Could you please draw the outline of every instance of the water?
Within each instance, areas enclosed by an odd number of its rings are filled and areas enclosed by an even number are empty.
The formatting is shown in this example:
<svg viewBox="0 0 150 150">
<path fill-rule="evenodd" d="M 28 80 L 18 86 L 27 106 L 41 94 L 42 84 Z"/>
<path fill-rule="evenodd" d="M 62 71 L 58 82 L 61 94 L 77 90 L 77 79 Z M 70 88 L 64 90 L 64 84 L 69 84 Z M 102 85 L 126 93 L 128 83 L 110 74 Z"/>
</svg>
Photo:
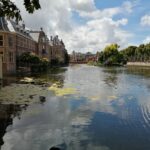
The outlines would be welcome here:
<svg viewBox="0 0 150 150">
<path fill-rule="evenodd" d="M 71 88 L 77 91 L 66 95 L 57 95 L 57 93 L 50 91 L 47 95 L 46 103 L 36 103 L 29 105 L 21 106 L 20 104 L 16 105 L 0 104 L 0 140 L 1 150 L 48 150 L 53 146 L 60 147 L 65 150 L 150 150 L 150 68 L 131 67 L 129 68 L 104 68 L 82 65 L 75 65 L 64 69 L 64 71 L 52 73 L 45 76 L 39 77 L 48 81 L 61 82 L 61 86 L 63 89 L 67 88 Z"/>
</svg>

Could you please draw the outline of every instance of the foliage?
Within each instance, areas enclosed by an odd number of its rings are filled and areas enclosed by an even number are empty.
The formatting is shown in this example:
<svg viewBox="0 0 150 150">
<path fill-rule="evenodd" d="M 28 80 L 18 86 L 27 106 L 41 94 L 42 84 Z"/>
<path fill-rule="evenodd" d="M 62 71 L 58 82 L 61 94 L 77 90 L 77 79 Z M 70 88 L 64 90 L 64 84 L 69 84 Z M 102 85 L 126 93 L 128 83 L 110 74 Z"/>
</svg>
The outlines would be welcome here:
<svg viewBox="0 0 150 150">
<path fill-rule="evenodd" d="M 19 55 L 18 62 L 18 66 L 27 67 L 31 67 L 32 72 L 46 71 L 49 65 L 49 62 L 47 58 L 39 58 L 36 54 L 27 52 L 25 53 L 23 53 L 20 57 Z"/>
<path fill-rule="evenodd" d="M 28 64 L 30 63 L 31 64 L 39 64 L 41 60 L 40 59 L 38 56 L 33 53 L 25 52 L 27 53 L 23 53 L 20 57 L 19 55 L 19 62 L 25 63 L 29 63 Z"/>
<path fill-rule="evenodd" d="M 88 65 L 97 66 L 97 63 L 94 61 L 90 61 L 87 63 Z"/>
<path fill-rule="evenodd" d="M 10 0 L 1 0 L 0 3 L 0 17 L 4 17 L 6 16 L 10 18 L 15 18 L 17 21 L 22 20 L 22 17 L 21 17 L 19 8 Z M 39 2 L 39 0 L 24 0 L 24 5 L 26 9 L 26 10 L 28 13 L 32 13 L 36 10 L 41 8 Z"/>
<path fill-rule="evenodd" d="M 65 60 L 64 64 L 66 65 L 69 64 L 70 57 L 69 56 L 67 52 L 67 49 L 65 52 Z"/>
<path fill-rule="evenodd" d="M 119 45 L 115 44 L 111 44 L 111 45 L 106 46 L 104 50 L 103 51 L 99 53 L 99 62 L 104 65 L 118 65 L 125 64 L 126 62 L 124 56 L 121 52 L 118 51 Z"/>
<path fill-rule="evenodd" d="M 123 55 L 125 56 L 128 61 L 133 62 L 137 61 L 138 62 L 146 62 L 150 61 L 150 43 L 146 44 L 145 45 L 143 44 L 139 45 L 139 47 L 134 46 L 130 46 L 127 48 L 123 50 L 122 51 Z"/>
<path fill-rule="evenodd" d="M 64 59 L 60 56 L 61 57 L 57 57 L 51 60 L 51 65 L 53 66 L 57 66 L 68 65 L 69 63 L 69 58 L 70 60 L 67 50 L 65 50 L 64 55 Z"/>
</svg>

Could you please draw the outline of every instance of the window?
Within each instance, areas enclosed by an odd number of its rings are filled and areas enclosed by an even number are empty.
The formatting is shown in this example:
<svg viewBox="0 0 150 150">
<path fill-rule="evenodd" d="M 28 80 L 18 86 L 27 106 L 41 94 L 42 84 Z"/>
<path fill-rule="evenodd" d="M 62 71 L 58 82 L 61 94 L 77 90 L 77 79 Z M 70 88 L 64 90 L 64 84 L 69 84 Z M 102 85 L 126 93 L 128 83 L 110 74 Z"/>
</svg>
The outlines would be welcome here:
<svg viewBox="0 0 150 150">
<path fill-rule="evenodd" d="M 8 40 L 9 46 L 12 47 L 13 47 L 13 41 L 12 37 L 9 37 Z"/>
<path fill-rule="evenodd" d="M 0 35 L 0 46 L 3 46 L 3 35 Z"/>
<path fill-rule="evenodd" d="M 13 56 L 13 52 L 9 52 L 9 62 L 13 62 L 14 61 Z"/>
<path fill-rule="evenodd" d="M 2 63 L 3 61 L 3 52 L 0 52 L 0 56 L 2 57 Z"/>
</svg>

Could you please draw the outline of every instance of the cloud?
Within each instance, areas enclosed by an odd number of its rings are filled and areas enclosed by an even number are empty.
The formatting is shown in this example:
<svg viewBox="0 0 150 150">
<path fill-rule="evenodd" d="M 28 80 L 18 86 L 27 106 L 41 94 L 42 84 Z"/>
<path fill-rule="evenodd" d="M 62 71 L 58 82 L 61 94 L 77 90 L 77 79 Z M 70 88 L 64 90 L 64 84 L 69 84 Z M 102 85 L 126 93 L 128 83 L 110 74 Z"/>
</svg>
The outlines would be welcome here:
<svg viewBox="0 0 150 150">
<path fill-rule="evenodd" d="M 150 36 L 147 36 L 143 41 L 144 44 L 150 43 Z"/>
<path fill-rule="evenodd" d="M 141 19 L 141 25 L 144 26 L 150 26 L 150 15 L 144 15 Z"/>
<path fill-rule="evenodd" d="M 95 51 L 100 49 L 107 44 L 114 42 L 119 44 L 123 47 L 126 43 L 128 38 L 132 35 L 120 27 L 127 25 L 128 19 L 124 18 L 114 21 L 113 18 L 115 15 L 120 14 L 131 13 L 133 8 L 135 4 L 128 1 L 124 2 L 120 7 L 108 8 L 101 10 L 96 7 L 94 0 L 66 0 L 64 1 L 60 0 L 50 1 L 44 0 L 40 0 L 41 5 L 42 9 L 37 11 L 33 14 L 28 14 L 25 10 L 23 5 L 23 0 L 17 1 L 19 0 L 14 0 L 19 7 L 24 20 L 27 26 L 32 29 L 40 29 L 42 26 L 46 32 L 49 36 L 58 34 L 64 41 L 65 45 L 69 52 L 72 52 L 73 50 L 82 51 Z M 73 18 L 73 13 L 74 11 L 83 19 L 86 21 L 81 25 L 78 21 Z"/>
<path fill-rule="evenodd" d="M 91 12 L 95 10 L 96 8 L 94 2 L 94 0 L 75 0 L 77 1 L 74 0 L 70 0 L 70 5 L 72 8 L 73 9 L 77 11 Z"/>
<path fill-rule="evenodd" d="M 95 51 L 99 50 L 103 48 L 108 44 L 113 43 L 117 43 L 121 45 L 125 45 L 127 38 L 131 37 L 132 35 L 125 31 L 120 29 L 120 25 L 124 25 L 127 24 L 127 19 L 123 19 L 116 21 L 111 20 L 113 19 L 107 18 L 102 18 L 104 19 L 91 20 L 86 23 L 86 25 L 78 27 L 77 29 L 72 32 L 70 39 L 67 44 L 69 46 L 70 50 L 72 46 L 75 50 L 87 52 L 85 51 Z"/>
<path fill-rule="evenodd" d="M 79 9 L 75 10 L 78 11 L 81 17 L 93 18 L 97 18 L 95 19 L 99 18 L 108 17 L 112 17 L 120 13 L 121 14 L 130 13 L 132 12 L 134 7 L 135 7 L 136 3 L 135 2 L 131 3 L 130 1 L 126 1 L 122 4 L 123 5 L 119 7 L 107 8 L 101 10 L 97 9 L 93 9 L 93 11 L 89 11 L 77 10 Z"/>
</svg>

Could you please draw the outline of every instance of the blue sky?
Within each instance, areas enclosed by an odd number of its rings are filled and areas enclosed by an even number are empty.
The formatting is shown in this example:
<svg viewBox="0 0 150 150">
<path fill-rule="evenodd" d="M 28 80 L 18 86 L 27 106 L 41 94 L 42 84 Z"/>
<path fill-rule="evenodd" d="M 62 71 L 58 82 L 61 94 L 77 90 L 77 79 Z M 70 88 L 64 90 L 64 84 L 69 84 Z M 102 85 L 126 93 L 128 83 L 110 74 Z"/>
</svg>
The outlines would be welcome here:
<svg viewBox="0 0 150 150">
<path fill-rule="evenodd" d="M 21 6 L 21 1 L 14 0 L 21 9 L 22 11 L 22 15 L 28 27 L 33 29 L 43 27 L 46 32 L 49 36 L 57 34 L 63 39 L 69 52 L 74 51 L 72 50 L 83 52 L 89 51 L 94 52 L 102 50 L 106 45 L 113 43 L 118 43 L 122 49 L 130 45 L 138 45 L 144 42 L 146 43 L 150 42 L 150 10 L 149 8 L 150 4 L 150 0 L 75 0 L 57 0 L 53 1 L 41 0 L 40 1 L 42 8 L 41 10 L 37 11 L 32 15 L 27 14 L 22 5 Z"/>
<path fill-rule="evenodd" d="M 134 44 L 132 45 L 137 45 L 142 44 L 145 39 L 150 36 L 150 26 L 148 25 L 142 26 L 141 23 L 141 18 L 145 15 L 150 15 L 150 11 L 149 7 L 150 5 L 150 1 L 146 0 L 138 0 L 137 1 L 131 0 L 127 1 L 133 3 L 134 6 L 132 12 L 128 14 L 118 14 L 113 17 L 111 17 L 115 20 L 117 20 L 123 18 L 127 18 L 129 23 L 121 28 L 133 34 L 133 36 L 134 37 L 130 38 L 129 43 Z M 106 1 L 100 0 L 95 0 L 94 2 L 97 9 L 102 10 L 110 8 L 120 7 L 124 2 L 128 2 L 124 0 L 104 0 Z M 86 21 L 85 19 L 80 17 L 78 13 L 74 13 L 73 18 L 80 24 L 86 23 Z"/>
</svg>

